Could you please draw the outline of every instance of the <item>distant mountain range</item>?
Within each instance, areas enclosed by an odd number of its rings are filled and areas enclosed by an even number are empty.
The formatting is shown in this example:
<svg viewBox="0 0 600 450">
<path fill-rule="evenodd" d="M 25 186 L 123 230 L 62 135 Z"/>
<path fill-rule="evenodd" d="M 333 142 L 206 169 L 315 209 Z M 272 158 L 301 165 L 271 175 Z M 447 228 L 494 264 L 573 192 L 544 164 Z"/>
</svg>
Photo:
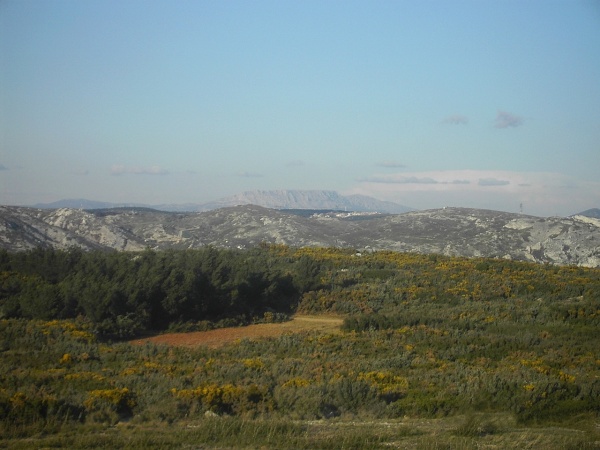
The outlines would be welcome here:
<svg viewBox="0 0 600 450">
<path fill-rule="evenodd" d="M 450 208 L 394 214 L 383 214 L 340 211 L 296 214 L 296 210 L 276 210 L 253 205 L 244 205 L 201 212 L 170 212 L 134 207 L 85 210 L 77 208 L 41 209 L 22 207 L 0 206 L 0 247 L 12 251 L 26 250 L 41 246 L 65 249 L 74 246 L 86 249 L 142 250 L 190 249 L 208 246 L 232 248 L 244 248 L 264 243 L 282 244 L 295 247 L 312 246 L 351 248 L 358 252 L 386 250 L 471 257 L 491 257 L 547 263 L 600 267 L 600 219 L 583 216 L 545 218 L 478 209 Z M 305 197 L 298 197 L 286 205 L 313 205 Z"/>
<path fill-rule="evenodd" d="M 594 209 L 589 209 L 578 214 L 577 215 L 583 216 L 600 219 L 600 209 L 596 208 L 592 208 Z"/>
<path fill-rule="evenodd" d="M 276 209 L 305 209 L 387 213 L 396 214 L 410 211 L 415 209 L 409 207 L 390 202 L 382 201 L 366 196 L 357 195 L 343 196 L 334 191 L 318 190 L 256 190 L 245 192 L 208 203 L 166 204 L 153 205 L 129 203 L 113 203 L 93 201 L 84 199 L 67 199 L 49 203 L 41 203 L 33 206 L 37 208 L 47 209 L 68 208 L 87 210 L 120 207 L 145 207 L 164 211 L 193 212 L 208 211 L 225 207 L 251 204 Z"/>
</svg>

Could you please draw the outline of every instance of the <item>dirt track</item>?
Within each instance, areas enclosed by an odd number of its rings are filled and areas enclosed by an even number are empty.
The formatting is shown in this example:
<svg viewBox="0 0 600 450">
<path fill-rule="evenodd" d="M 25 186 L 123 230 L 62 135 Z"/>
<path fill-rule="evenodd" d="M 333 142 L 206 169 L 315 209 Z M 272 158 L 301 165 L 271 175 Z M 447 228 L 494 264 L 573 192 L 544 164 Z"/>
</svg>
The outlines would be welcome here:
<svg viewBox="0 0 600 450">
<path fill-rule="evenodd" d="M 343 321 L 341 318 L 329 316 L 318 316 L 296 315 L 291 321 L 282 323 L 250 325 L 249 326 L 218 329 L 204 332 L 174 333 L 164 334 L 142 339 L 131 341 L 133 345 L 141 345 L 147 342 L 186 347 L 207 346 L 213 348 L 217 348 L 237 340 L 279 336 L 283 334 L 291 334 L 306 331 L 320 331 L 326 333 L 337 332 Z"/>
</svg>

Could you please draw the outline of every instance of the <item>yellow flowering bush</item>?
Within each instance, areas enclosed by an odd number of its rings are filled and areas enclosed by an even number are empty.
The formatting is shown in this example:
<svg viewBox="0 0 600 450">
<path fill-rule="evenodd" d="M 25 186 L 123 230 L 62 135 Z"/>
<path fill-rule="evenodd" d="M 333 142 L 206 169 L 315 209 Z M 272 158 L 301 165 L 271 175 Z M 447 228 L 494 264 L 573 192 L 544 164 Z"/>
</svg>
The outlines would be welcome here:
<svg viewBox="0 0 600 450">
<path fill-rule="evenodd" d="M 377 389 L 380 397 L 385 399 L 388 401 L 393 401 L 405 395 L 409 387 L 409 382 L 407 378 L 399 375 L 396 375 L 390 371 L 386 370 L 387 371 L 372 371 L 359 374 L 358 379 L 368 382 Z"/>
<path fill-rule="evenodd" d="M 215 383 L 210 383 L 191 389 L 184 389 L 178 390 L 175 388 L 171 389 L 172 395 L 186 403 L 191 407 L 195 401 L 200 402 L 205 409 L 213 412 L 229 414 L 238 414 L 252 411 L 257 412 L 264 412 L 272 409 L 272 403 L 269 399 L 268 388 L 254 384 L 247 386 L 237 386 L 230 383 L 219 385 Z"/>
<path fill-rule="evenodd" d="M 131 413 L 131 411 L 137 404 L 136 395 L 126 387 L 123 388 L 101 389 L 89 391 L 87 399 L 83 403 L 84 407 L 89 411 L 95 411 L 107 406 L 118 413 Z"/>
<path fill-rule="evenodd" d="M 244 367 L 252 369 L 259 370 L 263 368 L 264 364 L 261 358 L 257 357 L 255 358 L 251 358 L 243 359 L 242 362 L 244 366 Z"/>
<path fill-rule="evenodd" d="M 310 385 L 310 380 L 300 377 L 295 377 L 288 380 L 282 384 L 282 387 L 286 388 L 293 387 L 297 388 L 300 387 L 305 387 L 309 385 Z"/>
<path fill-rule="evenodd" d="M 65 380 L 91 380 L 101 382 L 107 380 L 104 376 L 95 372 L 91 372 L 79 372 L 67 374 L 64 377 Z"/>
</svg>

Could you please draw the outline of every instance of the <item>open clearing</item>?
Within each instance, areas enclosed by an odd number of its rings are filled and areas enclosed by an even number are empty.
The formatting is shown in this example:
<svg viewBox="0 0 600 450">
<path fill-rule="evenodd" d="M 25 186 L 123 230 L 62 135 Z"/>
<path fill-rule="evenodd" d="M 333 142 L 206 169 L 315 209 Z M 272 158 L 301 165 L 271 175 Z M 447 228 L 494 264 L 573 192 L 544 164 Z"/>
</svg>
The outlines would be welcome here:
<svg viewBox="0 0 600 450">
<path fill-rule="evenodd" d="M 291 334 L 309 331 L 317 331 L 325 333 L 338 332 L 344 320 L 340 317 L 321 315 L 295 315 L 290 322 L 259 324 L 239 327 L 224 328 L 201 332 L 173 333 L 163 334 L 151 337 L 131 341 L 132 344 L 140 345 L 148 342 L 167 345 L 187 347 L 205 346 L 213 348 L 217 348 L 236 341 L 246 339 L 254 339 L 268 337 L 274 337 L 286 334 Z"/>
</svg>

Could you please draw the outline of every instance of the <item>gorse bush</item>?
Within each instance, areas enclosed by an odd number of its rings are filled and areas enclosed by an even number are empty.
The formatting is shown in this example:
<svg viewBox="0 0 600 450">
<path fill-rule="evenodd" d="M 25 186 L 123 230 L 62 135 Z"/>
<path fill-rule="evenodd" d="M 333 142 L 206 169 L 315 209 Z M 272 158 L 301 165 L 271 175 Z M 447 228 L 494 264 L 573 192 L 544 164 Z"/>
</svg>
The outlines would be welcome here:
<svg viewBox="0 0 600 450">
<path fill-rule="evenodd" d="M 218 385 L 213 383 L 201 386 L 191 389 L 184 389 L 178 390 L 175 388 L 171 389 L 171 393 L 180 401 L 184 408 L 193 411 L 197 410 L 196 406 L 201 406 L 200 411 L 208 411 L 221 414 L 229 414 L 242 415 L 248 413 L 265 413 L 271 411 L 273 407 L 271 397 L 268 388 L 254 384 L 247 386 L 237 386 L 232 384 Z"/>
</svg>

